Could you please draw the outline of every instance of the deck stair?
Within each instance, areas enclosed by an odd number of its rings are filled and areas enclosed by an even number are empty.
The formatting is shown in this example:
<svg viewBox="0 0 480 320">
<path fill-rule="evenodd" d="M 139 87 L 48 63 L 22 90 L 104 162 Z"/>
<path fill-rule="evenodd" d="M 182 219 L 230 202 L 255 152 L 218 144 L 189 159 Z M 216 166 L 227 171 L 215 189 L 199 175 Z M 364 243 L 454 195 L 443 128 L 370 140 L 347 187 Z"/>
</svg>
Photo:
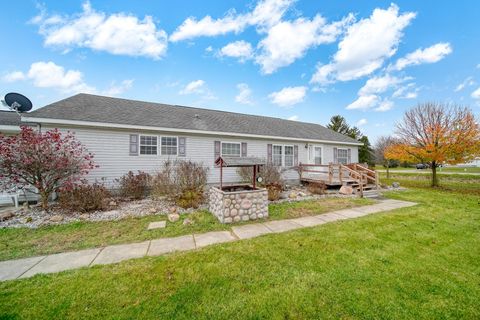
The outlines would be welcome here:
<svg viewBox="0 0 480 320">
<path fill-rule="evenodd" d="M 299 169 L 301 182 L 311 183 L 314 182 L 321 182 L 326 184 L 327 186 L 340 188 L 343 185 L 351 186 L 356 194 L 358 194 L 363 197 L 378 197 L 379 184 L 378 175 L 376 171 L 369 169 L 366 165 L 353 163 L 348 165 L 340 164 L 317 165 L 307 164 L 300 164 Z"/>
</svg>

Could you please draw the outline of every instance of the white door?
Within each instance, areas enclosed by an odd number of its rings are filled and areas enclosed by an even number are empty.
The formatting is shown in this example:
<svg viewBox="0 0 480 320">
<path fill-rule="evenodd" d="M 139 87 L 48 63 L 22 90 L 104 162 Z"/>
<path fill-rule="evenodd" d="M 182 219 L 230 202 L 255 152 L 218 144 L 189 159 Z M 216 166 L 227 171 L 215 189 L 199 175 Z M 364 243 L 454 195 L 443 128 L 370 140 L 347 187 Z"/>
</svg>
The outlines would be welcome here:
<svg viewBox="0 0 480 320">
<path fill-rule="evenodd" d="M 319 165 L 322 164 L 322 146 L 314 145 L 310 145 L 309 148 L 309 163 L 311 164 L 315 164 Z"/>
</svg>

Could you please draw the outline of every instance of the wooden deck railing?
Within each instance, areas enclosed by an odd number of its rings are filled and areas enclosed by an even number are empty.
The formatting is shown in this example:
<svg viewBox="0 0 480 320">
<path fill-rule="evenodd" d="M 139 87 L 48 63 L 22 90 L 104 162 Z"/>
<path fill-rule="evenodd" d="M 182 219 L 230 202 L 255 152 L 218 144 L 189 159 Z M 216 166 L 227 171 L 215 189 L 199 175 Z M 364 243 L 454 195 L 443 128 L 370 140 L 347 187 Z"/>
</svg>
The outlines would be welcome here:
<svg viewBox="0 0 480 320">
<path fill-rule="evenodd" d="M 361 185 L 367 184 L 371 181 L 378 188 L 379 185 L 377 172 L 369 169 L 363 165 L 359 164 L 347 164 L 349 165 L 337 164 L 320 165 L 314 164 L 300 164 L 299 166 L 300 180 L 320 180 L 332 184 L 337 182 L 341 184 L 348 181 L 354 181 Z M 315 174 L 326 175 L 326 179 L 315 179 L 304 175 L 304 173 L 311 173 Z M 327 170 L 317 170 L 321 168 Z"/>
</svg>

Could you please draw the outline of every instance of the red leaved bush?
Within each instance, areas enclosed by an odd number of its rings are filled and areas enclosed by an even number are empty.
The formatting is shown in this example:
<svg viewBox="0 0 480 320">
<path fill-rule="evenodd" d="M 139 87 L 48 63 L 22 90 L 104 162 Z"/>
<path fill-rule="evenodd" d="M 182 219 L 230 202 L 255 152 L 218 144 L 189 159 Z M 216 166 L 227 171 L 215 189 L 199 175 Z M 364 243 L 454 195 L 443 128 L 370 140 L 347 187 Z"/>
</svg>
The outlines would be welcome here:
<svg viewBox="0 0 480 320">
<path fill-rule="evenodd" d="M 97 167 L 93 161 L 93 156 L 75 137 L 73 133 L 69 132 L 63 134 L 57 129 L 50 130 L 45 132 L 40 132 L 30 127 L 22 126 L 20 134 L 13 136 L 6 136 L 0 135 L 0 181 L 22 185 L 29 185 L 37 188 L 41 198 L 43 208 L 47 210 L 49 196 L 54 192 L 70 188 L 92 169 Z"/>
</svg>

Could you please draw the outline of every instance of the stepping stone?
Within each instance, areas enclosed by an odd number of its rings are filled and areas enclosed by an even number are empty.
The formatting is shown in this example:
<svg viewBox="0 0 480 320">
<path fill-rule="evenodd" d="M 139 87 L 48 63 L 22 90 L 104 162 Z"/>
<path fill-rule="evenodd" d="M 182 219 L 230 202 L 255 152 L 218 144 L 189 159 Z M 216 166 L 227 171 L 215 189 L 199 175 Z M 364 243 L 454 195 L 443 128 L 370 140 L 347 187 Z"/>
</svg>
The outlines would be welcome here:
<svg viewBox="0 0 480 320">
<path fill-rule="evenodd" d="M 149 256 L 155 256 L 173 252 L 178 251 L 184 251 L 191 250 L 195 249 L 195 243 L 192 235 L 186 235 L 188 236 L 183 236 L 172 238 L 167 238 L 152 240 L 147 254 Z"/>
<path fill-rule="evenodd" d="M 48 256 L 20 277 L 21 278 L 25 278 L 30 277 L 36 274 L 43 273 L 52 273 L 89 266 L 89 264 L 93 261 L 100 251 L 100 249 L 90 249 L 88 250 L 83 250 L 79 251 L 55 254 Z"/>
<path fill-rule="evenodd" d="M 93 262 L 92 265 L 116 263 L 125 260 L 142 257 L 146 255 L 147 251 L 150 241 L 146 241 L 141 243 L 128 244 L 124 245 L 117 245 L 105 247 Z"/>
<path fill-rule="evenodd" d="M 28 270 L 43 259 L 46 257 L 44 256 L 35 257 L 15 260 L 4 261 L 0 262 L 0 281 L 11 280 L 15 279 L 19 277 Z"/>
<path fill-rule="evenodd" d="M 207 246 L 213 244 L 222 243 L 236 240 L 236 238 L 228 231 L 221 231 L 217 232 L 210 232 L 202 234 L 195 234 L 194 237 L 197 249 L 198 248 L 199 248 Z"/>
<path fill-rule="evenodd" d="M 269 229 L 273 231 L 271 232 L 278 233 L 283 232 L 299 228 L 303 227 L 302 226 L 293 222 L 289 220 L 278 220 L 274 221 L 270 221 L 263 224 Z"/>
<path fill-rule="evenodd" d="M 308 217 L 304 217 L 293 219 L 290 220 L 304 227 L 309 227 L 327 223 L 323 220 L 319 218 L 317 217 L 319 216 L 306 216 Z"/>
<path fill-rule="evenodd" d="M 148 226 L 147 230 L 151 230 L 155 229 L 164 228 L 166 227 L 166 221 L 157 221 L 155 222 L 151 222 Z"/>
<path fill-rule="evenodd" d="M 264 234 L 271 233 L 272 233 L 272 231 L 262 224 L 249 224 L 247 225 L 232 227 L 233 234 L 234 233 L 238 238 L 242 239 L 246 239 L 256 237 Z"/>
</svg>

